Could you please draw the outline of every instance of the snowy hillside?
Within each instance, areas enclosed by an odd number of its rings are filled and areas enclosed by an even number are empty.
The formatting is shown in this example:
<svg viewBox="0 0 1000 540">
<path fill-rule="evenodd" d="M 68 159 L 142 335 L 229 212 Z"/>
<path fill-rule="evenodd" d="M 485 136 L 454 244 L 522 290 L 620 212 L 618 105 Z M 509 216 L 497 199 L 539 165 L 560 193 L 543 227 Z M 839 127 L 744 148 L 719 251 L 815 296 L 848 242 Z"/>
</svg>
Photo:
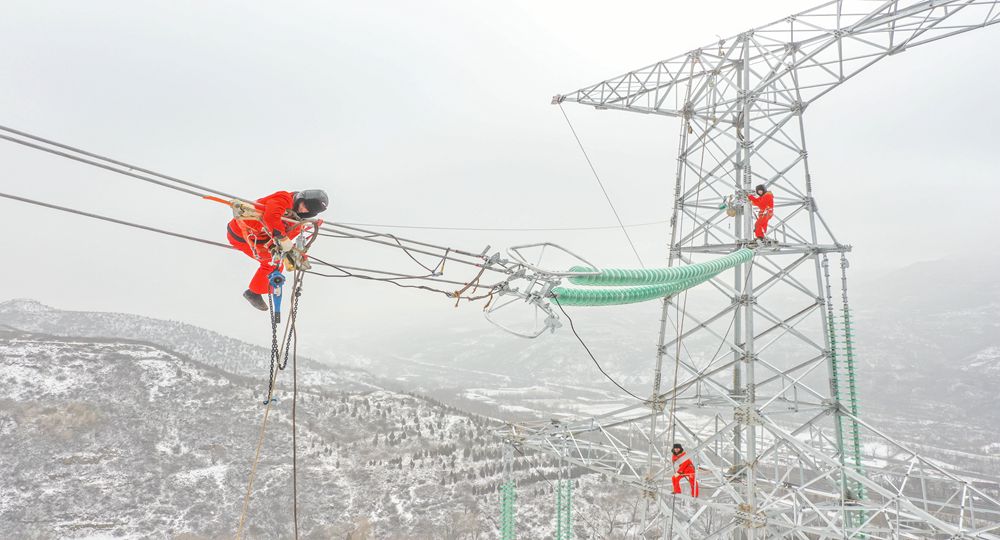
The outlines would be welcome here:
<svg viewBox="0 0 1000 540">
<path fill-rule="evenodd" d="M 997 401 L 1000 384 L 1000 284 L 995 279 L 1000 263 L 986 264 L 976 272 L 970 272 L 961 279 L 953 279 L 954 263 L 942 261 L 912 265 L 876 281 L 859 285 L 852 296 L 859 349 L 863 413 L 876 415 L 883 420 L 894 419 L 884 427 L 899 434 L 911 432 L 928 439 L 943 440 L 964 450 L 990 452 L 991 444 L 1000 439 L 1000 406 Z"/>
<path fill-rule="evenodd" d="M 205 364 L 219 368 L 229 373 L 266 380 L 269 367 L 269 350 L 201 328 L 187 324 L 121 313 L 65 311 L 46 306 L 33 300 L 17 299 L 0 303 L 0 324 L 19 330 L 67 336 L 128 339 L 146 341 L 180 353 Z M 308 384 L 333 386 L 342 390 L 371 388 L 373 377 L 365 371 L 339 366 L 337 370 L 317 369 L 310 371 Z M 315 362 L 300 358 L 305 366 L 320 367 Z"/>
<path fill-rule="evenodd" d="M 113 338 L 89 338 L 0 330 L 0 382 L 7 390 L 0 402 L 0 473 L 7 489 L 0 490 L 0 538 L 53 537 L 232 537 L 238 522 L 262 412 L 258 380 L 231 374 L 157 345 Z M 495 538 L 501 447 L 489 419 L 472 416 L 428 399 L 383 390 L 343 391 L 325 385 L 300 390 L 297 414 L 299 510 L 301 531 L 304 538 Z M 283 373 L 269 425 L 246 523 L 250 538 L 277 538 L 291 535 L 291 440 L 289 379 Z M 532 470 L 523 459 L 516 466 L 519 483 L 519 529 L 525 537 L 544 537 L 551 528 L 552 498 L 549 480 L 557 471 L 541 457 L 532 457 Z M 594 530 L 619 532 L 634 503 L 615 486 L 581 490 L 577 509 L 588 516 L 576 525 L 582 537 Z M 598 481 L 592 476 L 579 479 L 584 485 Z"/>
</svg>

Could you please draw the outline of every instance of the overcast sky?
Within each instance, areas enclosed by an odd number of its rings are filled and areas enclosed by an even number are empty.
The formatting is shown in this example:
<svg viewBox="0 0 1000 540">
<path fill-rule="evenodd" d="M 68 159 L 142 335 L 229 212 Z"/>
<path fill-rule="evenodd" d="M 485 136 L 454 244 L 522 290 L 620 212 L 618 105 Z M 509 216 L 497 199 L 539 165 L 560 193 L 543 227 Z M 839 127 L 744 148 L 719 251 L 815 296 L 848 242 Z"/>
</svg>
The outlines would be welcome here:
<svg viewBox="0 0 1000 540">
<path fill-rule="evenodd" d="M 552 97 L 811 7 L 812 2 L 665 1 L 618 4 L 584 1 L 431 2 L 84 2 L 6 1 L 0 23 L 0 123 L 245 196 L 259 197 L 279 189 L 324 188 L 334 201 L 326 217 L 346 222 L 485 227 L 552 227 L 613 225 L 615 221 Z M 890 57 L 816 103 L 805 117 L 817 201 L 839 238 L 854 245 L 854 279 L 870 279 L 920 260 L 973 257 L 995 246 L 998 131 L 996 50 L 1000 49 L 1000 28 L 987 28 Z M 5 252 L 0 298 L 32 297 L 59 308 L 120 311 L 183 320 L 257 342 L 266 341 L 266 322 L 240 298 L 254 265 L 240 254 L 0 200 Z M 224 241 L 227 208 L 4 142 L 0 147 L 0 185 L 3 191 Z M 626 223 L 660 221 L 669 218 L 678 125 L 669 119 L 565 105 Z M 351 334 L 392 331 L 402 325 L 482 325 L 478 308 L 453 309 L 447 300 L 383 285 L 344 280 L 312 280 L 302 303 L 312 332 Z M 619 230 L 569 233 L 413 232 L 409 235 L 474 251 L 536 241 L 558 241 L 603 265 L 633 265 L 634 258 Z M 316 250 L 345 264 L 377 265 L 385 260 L 366 247 L 332 240 Z M 664 225 L 633 229 L 632 234 L 645 261 L 665 261 L 667 229 Z"/>
</svg>

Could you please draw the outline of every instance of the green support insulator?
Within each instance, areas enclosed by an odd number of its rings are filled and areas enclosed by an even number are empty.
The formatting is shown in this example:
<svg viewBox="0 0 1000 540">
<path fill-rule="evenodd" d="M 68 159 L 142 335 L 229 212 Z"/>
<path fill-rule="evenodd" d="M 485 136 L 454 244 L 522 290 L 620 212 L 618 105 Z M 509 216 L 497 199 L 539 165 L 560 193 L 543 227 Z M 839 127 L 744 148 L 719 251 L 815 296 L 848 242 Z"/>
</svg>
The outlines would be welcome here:
<svg viewBox="0 0 1000 540">
<path fill-rule="evenodd" d="M 675 267 L 651 269 L 602 269 L 598 275 L 570 277 L 569 281 L 574 284 L 588 286 L 633 286 L 658 285 L 701 278 L 711 277 L 725 270 L 750 261 L 753 256 L 753 249 L 743 248 L 716 260 Z M 581 266 L 575 266 L 570 269 L 571 272 L 596 272 L 593 268 Z"/>
<path fill-rule="evenodd" d="M 508 481 L 500 486 L 500 499 L 501 507 L 500 526 L 501 540 L 514 540 L 516 535 L 515 532 L 515 507 L 516 495 L 514 481 Z"/>
<path fill-rule="evenodd" d="M 557 540 L 569 540 L 573 538 L 572 525 L 572 479 L 559 479 L 556 485 L 556 492 L 557 520 L 555 538 Z"/>
<path fill-rule="evenodd" d="M 552 293 L 556 298 L 559 304 L 565 306 L 601 306 L 620 305 L 636 303 L 657 299 L 683 291 L 706 281 L 714 276 L 705 277 L 665 284 L 631 287 L 585 289 L 558 287 L 553 289 Z"/>
</svg>

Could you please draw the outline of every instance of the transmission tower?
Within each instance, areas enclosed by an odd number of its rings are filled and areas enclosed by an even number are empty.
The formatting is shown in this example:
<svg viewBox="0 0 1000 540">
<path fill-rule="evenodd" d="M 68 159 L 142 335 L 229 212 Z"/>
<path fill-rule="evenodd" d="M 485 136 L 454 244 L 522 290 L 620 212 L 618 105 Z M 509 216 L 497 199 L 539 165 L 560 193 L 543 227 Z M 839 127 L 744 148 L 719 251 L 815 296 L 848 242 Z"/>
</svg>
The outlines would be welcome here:
<svg viewBox="0 0 1000 540">
<path fill-rule="evenodd" d="M 664 299 L 650 399 L 607 414 L 579 420 L 515 426 L 512 432 L 518 447 L 557 455 L 575 465 L 635 486 L 647 502 L 639 538 L 1000 538 L 1000 493 L 996 480 L 965 475 L 922 457 L 862 420 L 856 386 L 855 355 L 847 290 L 848 245 L 839 241 L 821 215 L 813 195 L 803 116 L 814 101 L 882 59 L 933 41 L 1000 22 L 1000 2 L 975 0 L 918 2 L 842 0 L 832 2 L 553 99 L 555 104 L 569 102 L 680 119 L 680 134 L 668 264 L 691 264 L 748 246 L 757 247 L 754 259 L 704 284 L 690 303 L 684 295 Z M 768 233 L 775 241 L 763 247 L 753 244 L 753 215 L 742 201 L 757 183 L 775 192 L 776 212 Z M 699 468 L 700 498 L 672 494 L 670 446 L 681 441 Z"/>
</svg>

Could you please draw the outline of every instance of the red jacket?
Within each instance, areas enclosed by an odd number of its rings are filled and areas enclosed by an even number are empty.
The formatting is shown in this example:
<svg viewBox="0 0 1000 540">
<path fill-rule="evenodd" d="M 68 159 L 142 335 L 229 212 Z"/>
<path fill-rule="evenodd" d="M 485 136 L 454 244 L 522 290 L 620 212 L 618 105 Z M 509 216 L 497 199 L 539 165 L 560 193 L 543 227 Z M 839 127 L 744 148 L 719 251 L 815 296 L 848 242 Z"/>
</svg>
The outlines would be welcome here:
<svg viewBox="0 0 1000 540">
<path fill-rule="evenodd" d="M 284 236 L 290 239 L 296 237 L 300 231 L 300 227 L 283 221 L 282 218 L 287 211 L 291 210 L 294 204 L 294 192 L 279 191 L 257 200 L 258 208 L 262 215 L 260 220 L 231 220 L 229 224 L 229 234 L 244 242 L 248 240 L 243 236 L 252 236 L 251 241 L 260 244 L 265 243 L 273 237 L 278 236 Z"/>
<path fill-rule="evenodd" d="M 691 460 L 686 456 L 686 452 L 682 452 L 681 454 L 672 456 L 672 461 L 676 463 L 678 460 L 682 460 L 676 471 L 675 475 L 695 475 L 696 470 Z"/>
<path fill-rule="evenodd" d="M 774 207 L 774 199 L 773 195 L 769 190 L 763 195 L 759 197 L 748 193 L 748 197 L 752 204 L 760 210 L 761 215 L 772 215 Z"/>
</svg>

